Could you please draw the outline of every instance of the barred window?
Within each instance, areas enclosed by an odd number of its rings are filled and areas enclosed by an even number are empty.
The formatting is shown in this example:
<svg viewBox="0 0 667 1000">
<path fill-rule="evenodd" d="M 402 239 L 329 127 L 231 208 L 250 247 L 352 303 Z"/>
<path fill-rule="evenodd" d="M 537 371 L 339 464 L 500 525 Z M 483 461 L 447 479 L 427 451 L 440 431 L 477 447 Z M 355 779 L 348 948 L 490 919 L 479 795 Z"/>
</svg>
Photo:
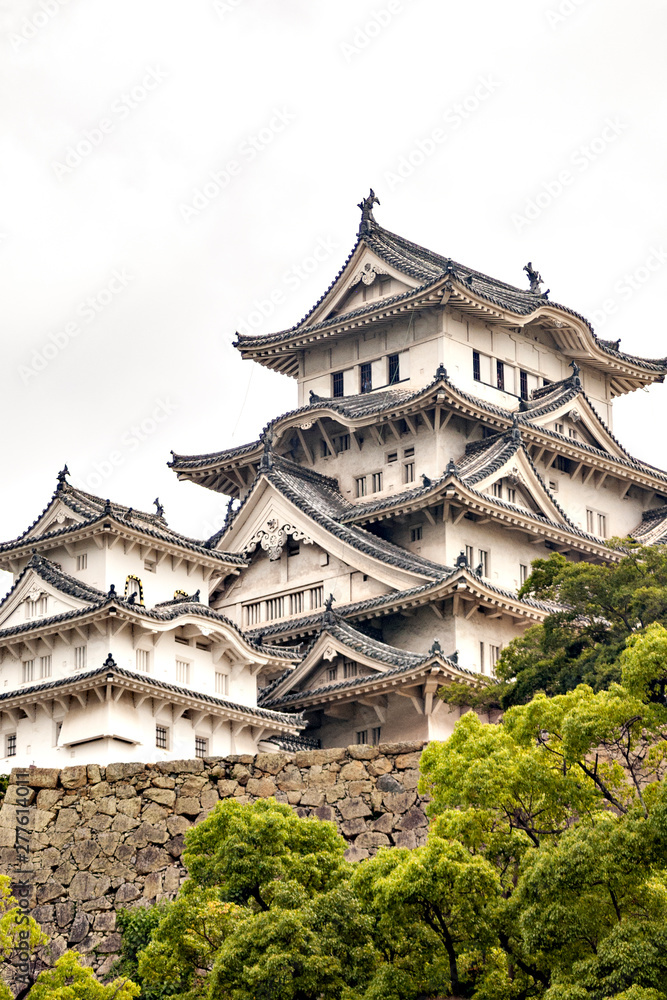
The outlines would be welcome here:
<svg viewBox="0 0 667 1000">
<path fill-rule="evenodd" d="M 189 662 L 176 659 L 176 679 L 178 683 L 189 684 L 190 680 L 190 666 Z"/>
<path fill-rule="evenodd" d="M 49 655 L 43 656 L 40 657 L 40 678 L 47 678 L 51 677 L 52 673 L 52 657 L 49 653 Z"/>
<path fill-rule="evenodd" d="M 356 741 L 358 745 L 367 744 L 368 740 L 368 730 L 362 730 L 361 731 L 357 731 L 356 736 Z"/>
<path fill-rule="evenodd" d="M 33 658 L 29 660 L 23 661 L 22 666 L 22 683 L 30 682 L 34 680 L 34 669 L 35 663 Z"/>
<path fill-rule="evenodd" d="M 399 354 L 393 354 L 388 356 L 388 384 L 392 384 L 399 381 L 400 377 L 399 370 L 400 367 L 399 362 Z"/>
<path fill-rule="evenodd" d="M 203 758 L 208 756 L 208 739 L 203 737 L 195 736 L 195 757 L 199 758 Z"/>
<path fill-rule="evenodd" d="M 156 735 L 155 740 L 157 748 L 164 749 L 168 749 L 168 728 L 156 724 Z"/>
<path fill-rule="evenodd" d="M 215 690 L 216 694 L 225 696 L 229 694 L 228 687 L 228 675 L 222 672 L 215 672 Z"/>
<path fill-rule="evenodd" d="M 87 662 L 87 646 L 85 645 L 74 647 L 74 653 L 75 669 L 85 669 Z"/>
<path fill-rule="evenodd" d="M 371 392 L 372 388 L 372 368 L 370 363 L 362 363 L 360 367 L 360 389 L 361 393 Z"/>
<path fill-rule="evenodd" d="M 479 351 L 473 351 L 473 379 L 477 381 L 481 381 L 480 356 Z"/>
<path fill-rule="evenodd" d="M 9 757 L 15 756 L 17 752 L 17 734 L 13 733 L 6 736 L 5 742 L 6 756 Z"/>
<path fill-rule="evenodd" d="M 136 652 L 136 670 L 147 673 L 149 670 L 149 651 L 138 649 Z"/>
<path fill-rule="evenodd" d="M 332 374 L 332 393 L 333 397 L 342 397 L 344 394 L 344 381 L 343 372 L 337 372 Z"/>
</svg>

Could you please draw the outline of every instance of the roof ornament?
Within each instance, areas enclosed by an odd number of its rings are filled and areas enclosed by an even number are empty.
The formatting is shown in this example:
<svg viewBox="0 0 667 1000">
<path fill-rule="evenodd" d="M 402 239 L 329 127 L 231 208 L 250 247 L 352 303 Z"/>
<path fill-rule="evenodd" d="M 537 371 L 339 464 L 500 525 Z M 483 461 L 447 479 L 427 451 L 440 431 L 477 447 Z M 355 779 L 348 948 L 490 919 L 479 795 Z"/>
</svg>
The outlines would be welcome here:
<svg viewBox="0 0 667 1000">
<path fill-rule="evenodd" d="M 544 282 L 539 272 L 532 267 L 532 262 L 528 262 L 523 269 L 526 273 L 530 282 L 530 286 L 529 291 L 534 294 L 547 298 L 550 290 L 549 288 L 543 293 L 540 286 L 545 283 Z"/>
<path fill-rule="evenodd" d="M 421 476 L 423 483 L 423 487 L 427 488 L 431 486 L 432 485 L 432 481 L 429 477 L 422 473 Z"/>
<path fill-rule="evenodd" d="M 449 658 L 454 664 L 458 665 L 459 656 L 459 652 L 460 651 L 456 650 L 451 654 L 450 653 Z"/>
<path fill-rule="evenodd" d="M 436 637 L 429 650 L 429 655 L 434 656 L 432 655 L 442 654 L 442 648 L 439 641 Z"/>
<path fill-rule="evenodd" d="M 111 508 L 111 503 L 109 498 L 108 497 L 105 501 L 104 510 L 105 511 L 103 511 L 105 515 L 109 515 L 112 513 Z"/>
<path fill-rule="evenodd" d="M 457 569 L 462 568 L 469 568 L 469 564 L 467 556 L 464 551 L 461 551 L 456 560 L 455 565 Z"/>
<path fill-rule="evenodd" d="M 69 469 L 66 463 L 63 468 L 57 475 L 58 482 L 62 485 L 62 484 L 66 483 L 66 478 L 69 474 Z"/>
<path fill-rule="evenodd" d="M 445 475 L 457 475 L 457 468 L 456 464 L 453 459 L 450 458 L 445 471 Z"/>
<path fill-rule="evenodd" d="M 579 387 L 581 386 L 580 369 L 575 360 L 570 361 L 570 366 L 574 372 L 570 378 L 574 386 Z"/>
<path fill-rule="evenodd" d="M 265 431 L 263 437 L 263 448 L 264 448 L 260 464 L 260 469 L 271 469 L 273 466 L 272 448 L 274 435 L 273 430 L 270 429 Z"/>
<path fill-rule="evenodd" d="M 516 411 L 512 415 L 512 424 L 511 437 L 512 441 L 517 442 L 521 442 L 521 433 L 518 422 L 518 415 Z"/>
<path fill-rule="evenodd" d="M 153 502 L 156 508 L 156 516 L 160 517 L 164 517 L 164 507 L 161 503 L 158 496 Z"/>
<path fill-rule="evenodd" d="M 317 403 L 321 401 L 323 397 L 317 395 L 312 388 L 309 392 L 309 404 L 313 404 Z"/>
<path fill-rule="evenodd" d="M 375 222 L 372 209 L 375 203 L 380 204 L 380 202 L 372 188 L 370 188 L 369 195 L 360 202 L 357 207 L 361 209 L 362 215 L 358 232 L 359 236 L 372 232 L 372 227 Z"/>
<path fill-rule="evenodd" d="M 111 582 L 110 587 L 106 597 L 111 598 L 115 598 L 118 596 L 116 591 L 115 584 Z"/>
<path fill-rule="evenodd" d="M 475 567 L 474 571 L 475 575 L 482 578 L 484 566 L 482 562 L 481 562 Z"/>
<path fill-rule="evenodd" d="M 199 589 L 192 595 L 192 599 L 193 603 L 200 603 L 200 589 Z"/>
<path fill-rule="evenodd" d="M 231 522 L 233 514 L 233 510 L 234 498 L 230 497 L 226 507 L 225 519 L 224 520 L 223 531 L 227 528 Z"/>
<path fill-rule="evenodd" d="M 441 380 L 443 379 L 447 379 L 447 371 L 443 364 L 439 364 L 436 370 L 435 375 L 435 379 Z"/>
<path fill-rule="evenodd" d="M 335 620 L 334 614 L 332 610 L 332 606 L 335 600 L 334 595 L 330 593 L 324 604 L 325 610 L 323 617 L 323 622 L 330 624 L 333 624 Z"/>
</svg>

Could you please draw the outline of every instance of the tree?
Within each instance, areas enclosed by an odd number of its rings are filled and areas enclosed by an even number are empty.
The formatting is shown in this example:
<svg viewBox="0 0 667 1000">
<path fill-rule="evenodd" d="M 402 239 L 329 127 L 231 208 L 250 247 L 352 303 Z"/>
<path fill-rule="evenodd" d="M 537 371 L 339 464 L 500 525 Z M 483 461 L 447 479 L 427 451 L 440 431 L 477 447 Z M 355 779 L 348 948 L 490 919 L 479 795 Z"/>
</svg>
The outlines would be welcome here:
<svg viewBox="0 0 667 1000">
<path fill-rule="evenodd" d="M 80 955 L 75 951 L 68 951 L 56 961 L 54 968 L 41 972 L 28 994 L 28 1000 L 132 1000 L 140 995 L 140 987 L 126 979 L 118 979 L 108 984 L 98 982 L 92 970 L 80 963 Z"/>
<path fill-rule="evenodd" d="M 510 708 L 499 726 L 484 726 L 472 712 L 462 717 L 448 743 L 428 745 L 422 757 L 422 789 L 433 796 L 434 835 L 462 845 L 474 857 L 481 857 L 496 869 L 500 887 L 493 944 L 472 980 L 475 1000 L 542 995 L 547 1000 L 607 1000 L 612 997 L 643 998 L 662 994 L 667 978 L 667 788 L 663 781 L 667 748 L 667 710 L 664 693 L 667 682 L 667 630 L 657 622 L 630 636 L 618 661 L 623 683 L 595 693 L 587 684 L 551 699 L 539 694 L 528 704 Z"/>
<path fill-rule="evenodd" d="M 11 883 L 8 877 L 0 874 L 0 960 L 8 960 L 13 956 L 19 960 L 21 965 L 26 965 L 24 956 L 31 955 L 38 946 L 48 941 L 36 921 L 25 913 L 11 893 Z M 0 1000 L 12 1000 L 12 995 L 5 984 L 0 981 Z"/>
</svg>

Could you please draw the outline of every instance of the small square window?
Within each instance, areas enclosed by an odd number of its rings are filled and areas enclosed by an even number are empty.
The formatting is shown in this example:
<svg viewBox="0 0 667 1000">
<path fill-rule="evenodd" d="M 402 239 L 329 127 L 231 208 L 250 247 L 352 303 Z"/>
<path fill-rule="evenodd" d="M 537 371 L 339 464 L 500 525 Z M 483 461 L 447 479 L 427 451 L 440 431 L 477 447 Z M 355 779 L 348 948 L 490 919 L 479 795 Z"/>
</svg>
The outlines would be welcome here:
<svg viewBox="0 0 667 1000">
<path fill-rule="evenodd" d="M 17 733 L 7 734 L 5 738 L 5 756 L 10 757 L 16 756 L 17 750 Z"/>
<path fill-rule="evenodd" d="M 189 662 L 176 659 L 176 683 L 189 684 L 190 680 L 190 666 Z"/>
<path fill-rule="evenodd" d="M 570 439 L 577 440 L 578 438 L 578 431 L 573 428 L 569 428 L 568 430 L 568 434 Z"/>
<path fill-rule="evenodd" d="M 345 679 L 356 677 L 357 675 L 358 666 L 357 663 L 350 660 L 344 660 L 343 667 L 343 675 Z"/>
<path fill-rule="evenodd" d="M 222 672 L 215 672 L 215 693 L 221 695 L 225 696 L 229 694 L 228 683 L 228 675 Z"/>
<path fill-rule="evenodd" d="M 404 458 L 410 458 L 414 456 L 414 446 L 410 446 L 412 447 L 408 447 L 403 450 L 403 454 Z"/>
<path fill-rule="evenodd" d="M 420 525 L 410 529 L 410 542 L 416 542 L 422 540 L 422 526 Z"/>
<path fill-rule="evenodd" d="M 367 490 L 367 484 L 366 477 L 360 477 L 355 479 L 355 487 L 356 497 L 359 498 L 366 496 Z"/>
<path fill-rule="evenodd" d="M 160 749 L 168 749 L 168 736 L 169 732 L 167 728 L 156 724 L 156 738 L 155 736 L 156 747 Z"/>
<path fill-rule="evenodd" d="M 398 455 L 397 451 L 387 453 L 386 460 L 387 464 L 395 463 L 398 459 Z"/>
<path fill-rule="evenodd" d="M 364 745 L 368 743 L 368 730 L 360 730 L 362 731 L 357 731 L 356 736 L 356 741 L 358 745 Z"/>
<path fill-rule="evenodd" d="M 411 483 L 415 481 L 415 465 L 414 461 L 403 464 L 403 479 L 404 483 Z"/>
<path fill-rule="evenodd" d="M 149 670 L 149 652 L 145 650 L 139 649 L 136 652 L 136 670 L 147 673 Z"/>
<path fill-rule="evenodd" d="M 207 738 L 196 736 L 195 739 L 195 758 L 203 758 L 208 756 L 208 746 L 209 742 Z"/>
<path fill-rule="evenodd" d="M 76 556 L 76 565 L 77 571 L 85 570 L 87 567 L 87 552 Z"/>
<path fill-rule="evenodd" d="M 74 647 L 74 660 L 76 669 L 85 669 L 87 664 L 87 648 L 86 644 L 81 646 Z"/>
<path fill-rule="evenodd" d="M 512 487 L 508 487 L 506 493 L 507 491 L 507 501 L 513 504 L 516 502 L 516 489 Z"/>
<path fill-rule="evenodd" d="M 383 477 L 382 472 L 372 473 L 371 479 L 371 483 L 372 487 L 371 492 L 374 493 L 381 492 L 383 488 Z"/>
<path fill-rule="evenodd" d="M 337 680 L 337 676 L 338 672 L 337 667 L 329 667 L 327 673 L 327 678 L 329 682 L 334 682 Z"/>
<path fill-rule="evenodd" d="M 560 422 L 556 422 L 554 425 L 554 430 L 558 433 L 562 435 L 564 434 L 564 424 Z"/>
<path fill-rule="evenodd" d="M 493 495 L 498 498 L 502 499 L 503 493 L 503 488 L 501 482 L 493 483 Z"/>
</svg>

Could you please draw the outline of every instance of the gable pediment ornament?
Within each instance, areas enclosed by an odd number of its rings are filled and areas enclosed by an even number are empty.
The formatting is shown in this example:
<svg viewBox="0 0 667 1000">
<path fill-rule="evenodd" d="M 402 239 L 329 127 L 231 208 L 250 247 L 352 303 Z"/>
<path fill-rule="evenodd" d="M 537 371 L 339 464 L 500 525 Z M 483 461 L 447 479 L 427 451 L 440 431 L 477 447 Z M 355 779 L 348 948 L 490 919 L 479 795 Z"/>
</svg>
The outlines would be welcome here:
<svg viewBox="0 0 667 1000">
<path fill-rule="evenodd" d="M 354 275 L 350 283 L 349 288 L 356 286 L 360 281 L 367 285 L 372 284 L 379 275 L 387 275 L 389 272 L 378 264 L 367 262 Z"/>
<path fill-rule="evenodd" d="M 514 466 L 508 471 L 506 479 L 514 486 L 519 485 L 523 483 L 523 479 L 521 475 L 517 466 Z"/>
<path fill-rule="evenodd" d="M 278 518 L 273 517 L 268 519 L 265 526 L 254 533 L 242 551 L 246 555 L 254 552 L 258 545 L 269 554 L 269 560 L 274 561 L 280 558 L 288 537 L 292 537 L 296 541 L 302 541 L 306 544 L 313 544 L 313 540 L 297 527 L 288 523 L 280 524 Z"/>
<path fill-rule="evenodd" d="M 32 601 L 36 601 L 44 594 L 43 590 L 37 588 L 33 588 L 27 595 L 26 599 Z"/>
<path fill-rule="evenodd" d="M 327 646 L 322 654 L 322 658 L 330 662 L 337 656 L 337 650 L 332 646 Z"/>
<path fill-rule="evenodd" d="M 581 415 L 577 409 L 573 407 L 573 409 L 569 411 L 568 416 L 573 423 L 578 423 L 581 419 Z"/>
</svg>

